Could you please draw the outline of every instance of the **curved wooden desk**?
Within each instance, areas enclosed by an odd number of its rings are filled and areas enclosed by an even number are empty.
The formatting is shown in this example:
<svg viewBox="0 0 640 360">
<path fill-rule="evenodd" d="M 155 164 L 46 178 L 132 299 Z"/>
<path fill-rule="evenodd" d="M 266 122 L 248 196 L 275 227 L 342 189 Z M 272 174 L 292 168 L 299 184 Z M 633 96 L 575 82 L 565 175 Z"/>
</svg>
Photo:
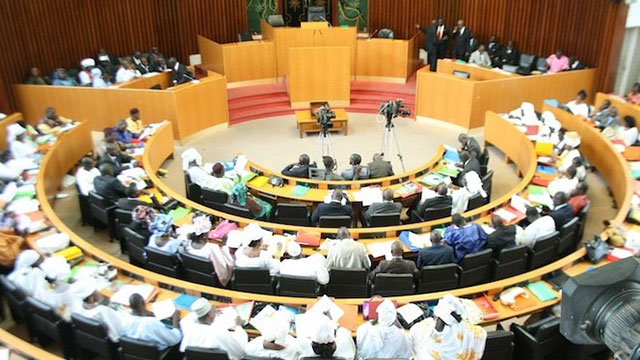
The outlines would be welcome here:
<svg viewBox="0 0 640 360">
<path fill-rule="evenodd" d="M 604 100 L 607 99 L 611 102 L 611 105 L 617 107 L 620 118 L 621 120 L 626 116 L 632 116 L 637 120 L 635 121 L 640 121 L 640 106 L 632 104 L 617 96 L 598 92 L 596 95 L 594 105 L 596 109 L 599 108 Z"/>
<path fill-rule="evenodd" d="M 12 334 L 6 330 L 2 329 L 0 332 L 0 343 L 9 348 L 11 352 L 30 359 L 45 360 L 65 360 L 63 358 L 45 350 Z M 9 359 L 15 359 L 11 355 L 9 355 Z"/>
<path fill-rule="evenodd" d="M 531 141 L 507 121 L 503 119 L 494 113 L 488 112 L 487 116 L 488 120 L 485 129 L 485 138 L 487 142 L 504 152 L 506 157 L 514 162 L 523 178 L 511 191 L 483 206 L 464 213 L 464 217 L 473 217 L 486 215 L 492 210 L 509 202 L 512 196 L 521 192 L 527 187 L 534 175 L 537 163 L 535 150 Z M 169 197 L 177 200 L 187 207 L 208 213 L 220 218 L 228 219 L 239 223 L 242 227 L 254 221 L 263 227 L 271 229 L 276 233 L 295 232 L 301 229 L 329 234 L 336 233 L 337 229 L 331 228 L 301 227 L 254 220 L 227 214 L 204 206 L 188 199 L 174 190 L 160 179 L 156 174 L 166 159 L 172 156 L 174 150 L 172 128 L 169 124 L 164 124 L 148 139 L 143 156 L 144 167 L 152 182 L 165 194 Z M 418 230 L 422 232 L 429 232 L 431 228 L 445 224 L 451 221 L 451 217 L 419 223 L 387 227 L 369 228 L 356 228 L 350 229 L 351 234 L 356 238 L 366 235 L 385 233 L 387 237 L 396 237 L 400 231 L 411 230 Z"/>
</svg>

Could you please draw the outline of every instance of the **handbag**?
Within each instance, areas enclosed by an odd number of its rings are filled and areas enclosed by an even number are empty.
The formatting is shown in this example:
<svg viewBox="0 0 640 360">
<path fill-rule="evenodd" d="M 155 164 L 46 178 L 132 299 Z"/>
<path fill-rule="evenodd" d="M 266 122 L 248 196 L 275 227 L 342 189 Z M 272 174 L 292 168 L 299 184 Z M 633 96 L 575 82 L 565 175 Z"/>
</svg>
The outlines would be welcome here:
<svg viewBox="0 0 640 360">
<path fill-rule="evenodd" d="M 591 263 L 595 264 L 599 262 L 605 258 L 609 251 L 609 246 L 599 235 L 595 235 L 595 239 L 591 242 L 585 244 L 587 252 L 587 257 Z"/>
<path fill-rule="evenodd" d="M 213 239 L 222 240 L 224 236 L 225 236 L 230 232 L 237 229 L 237 224 L 228 220 L 223 221 L 217 225 L 215 229 L 209 232 L 208 237 L 209 239 Z"/>
<path fill-rule="evenodd" d="M 377 320 L 378 317 L 377 308 L 385 299 L 379 295 L 375 295 L 369 299 L 363 302 L 362 307 L 362 313 L 365 320 Z M 393 304 L 397 309 L 397 303 L 394 299 Z"/>
</svg>

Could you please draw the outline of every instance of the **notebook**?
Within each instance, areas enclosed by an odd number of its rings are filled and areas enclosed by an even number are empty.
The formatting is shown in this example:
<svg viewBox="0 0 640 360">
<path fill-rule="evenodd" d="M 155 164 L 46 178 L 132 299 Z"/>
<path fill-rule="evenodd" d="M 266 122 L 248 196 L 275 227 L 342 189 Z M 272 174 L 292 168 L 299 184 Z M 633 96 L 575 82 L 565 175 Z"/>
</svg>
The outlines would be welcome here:
<svg viewBox="0 0 640 360">
<path fill-rule="evenodd" d="M 291 192 L 291 195 L 299 197 L 305 196 L 310 189 L 311 188 L 304 186 L 300 185 L 296 185 Z"/>
<path fill-rule="evenodd" d="M 556 299 L 559 296 L 543 281 L 539 281 L 537 282 L 531 283 L 527 285 L 528 289 L 542 302 L 544 302 Z"/>
</svg>

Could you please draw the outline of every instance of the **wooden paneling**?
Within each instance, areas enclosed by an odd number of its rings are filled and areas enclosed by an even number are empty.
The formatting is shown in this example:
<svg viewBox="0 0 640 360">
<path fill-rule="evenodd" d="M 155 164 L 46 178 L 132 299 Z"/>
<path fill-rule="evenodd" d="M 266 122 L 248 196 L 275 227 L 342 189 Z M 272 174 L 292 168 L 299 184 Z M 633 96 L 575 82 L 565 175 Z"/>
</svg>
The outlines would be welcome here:
<svg viewBox="0 0 640 360">
<path fill-rule="evenodd" d="M 9 115 L 4 119 L 0 123 L 0 149 L 8 149 L 7 138 L 7 127 L 10 125 L 23 120 L 23 117 L 21 113 L 14 113 Z"/>
<path fill-rule="evenodd" d="M 363 39 L 357 40 L 356 77 L 378 77 L 399 78 L 404 82 L 406 81 L 409 58 L 409 50 L 410 40 L 388 39 L 382 39 L 374 38 L 369 40 Z"/>
<path fill-rule="evenodd" d="M 397 38 L 410 38 L 416 31 L 415 24 L 427 25 L 432 19 L 442 17 L 451 29 L 459 19 L 463 19 L 469 28 L 481 42 L 486 42 L 491 35 L 496 35 L 503 44 L 510 39 L 514 40 L 518 49 L 523 52 L 545 55 L 551 54 L 557 47 L 563 47 L 566 53 L 575 55 L 589 66 L 603 68 L 598 78 L 597 90 L 612 91 L 624 29 L 624 24 L 628 7 L 621 1 L 616 3 L 604 0 L 414 0 L 369 0 L 369 27 L 372 31 L 376 29 L 389 28 L 393 30 Z"/>
<path fill-rule="evenodd" d="M 219 42 L 236 41 L 238 32 L 245 31 L 247 27 L 246 10 L 247 0 L 123 0 L 113 1 L 91 0 L 0 0 L 0 33 L 3 39 L 0 43 L 0 77 L 0 111 L 9 113 L 16 109 L 16 101 L 11 89 L 12 84 L 23 82 L 28 76 L 30 67 L 35 66 L 48 74 L 58 67 L 76 67 L 82 58 L 96 55 L 100 46 L 117 55 L 126 55 L 138 50 L 148 51 L 155 44 L 167 56 L 176 56 L 182 63 L 187 63 L 189 54 L 197 53 L 197 34 Z"/>
<path fill-rule="evenodd" d="M 276 79 L 276 65 L 275 44 L 270 41 L 251 41 L 247 42 L 232 43 L 223 45 L 223 53 L 225 68 L 224 74 L 227 76 L 227 83 L 233 83 L 253 80 Z"/>
<path fill-rule="evenodd" d="M 178 139 L 183 139 L 200 131 L 215 125 L 227 124 L 229 120 L 227 96 L 226 78 L 217 74 L 214 76 L 209 76 L 200 80 L 198 84 L 189 83 L 180 85 L 174 88 L 170 93 L 174 93 L 175 109 L 177 116 L 177 120 L 173 122 L 173 131 Z"/>
</svg>

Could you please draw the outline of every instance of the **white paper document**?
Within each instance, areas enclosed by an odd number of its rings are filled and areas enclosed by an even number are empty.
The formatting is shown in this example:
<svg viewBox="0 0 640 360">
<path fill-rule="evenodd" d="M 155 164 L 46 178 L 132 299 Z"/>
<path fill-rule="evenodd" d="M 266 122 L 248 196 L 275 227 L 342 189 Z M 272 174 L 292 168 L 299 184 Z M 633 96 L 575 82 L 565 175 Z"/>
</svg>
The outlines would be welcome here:
<svg viewBox="0 0 640 360">
<path fill-rule="evenodd" d="M 176 312 L 176 308 L 172 299 L 168 299 L 152 303 L 152 311 L 155 317 L 160 320 L 169 318 Z"/>
<path fill-rule="evenodd" d="M 306 313 L 317 314 L 328 314 L 332 320 L 337 321 L 344 315 L 344 311 L 337 305 L 328 297 L 324 294 Z"/>
<path fill-rule="evenodd" d="M 513 213 L 503 208 L 500 208 L 494 212 L 494 215 L 497 215 L 501 217 L 507 223 L 512 221 L 517 217 L 516 214 Z"/>
<path fill-rule="evenodd" d="M 363 206 L 369 206 L 373 203 L 379 203 L 383 201 L 382 195 L 382 191 L 380 187 L 375 186 L 373 187 L 367 187 L 363 188 L 358 192 L 355 193 L 355 201 L 362 202 Z"/>
<path fill-rule="evenodd" d="M 154 286 L 147 284 L 135 285 L 127 284 L 119 290 L 110 298 L 111 302 L 129 306 L 129 300 L 130 296 L 134 294 L 138 294 L 142 296 L 145 301 L 148 300 L 151 294 L 155 290 Z"/>
<path fill-rule="evenodd" d="M 397 313 L 401 315 L 407 323 L 411 323 L 418 318 L 424 314 L 422 309 L 416 305 L 412 303 L 407 304 L 397 308 Z"/>
<path fill-rule="evenodd" d="M 388 254 L 390 258 L 391 252 L 391 245 L 392 245 L 394 241 L 385 241 L 387 242 L 383 242 L 371 243 L 367 245 L 367 248 L 369 252 L 374 258 L 383 257 L 383 256 L 387 257 Z"/>
</svg>

